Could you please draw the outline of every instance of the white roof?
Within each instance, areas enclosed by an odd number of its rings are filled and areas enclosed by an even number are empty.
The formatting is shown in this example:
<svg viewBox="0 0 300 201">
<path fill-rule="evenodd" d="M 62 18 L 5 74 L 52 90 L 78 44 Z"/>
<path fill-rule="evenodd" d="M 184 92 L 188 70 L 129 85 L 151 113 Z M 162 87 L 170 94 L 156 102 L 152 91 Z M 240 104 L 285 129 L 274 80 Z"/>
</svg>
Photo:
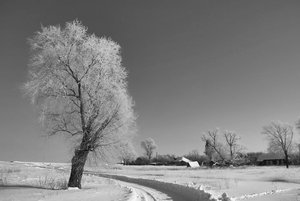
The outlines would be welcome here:
<svg viewBox="0 0 300 201">
<path fill-rule="evenodd" d="M 178 160 L 181 161 L 188 163 L 191 162 L 190 160 L 184 157 L 182 157 Z"/>
</svg>

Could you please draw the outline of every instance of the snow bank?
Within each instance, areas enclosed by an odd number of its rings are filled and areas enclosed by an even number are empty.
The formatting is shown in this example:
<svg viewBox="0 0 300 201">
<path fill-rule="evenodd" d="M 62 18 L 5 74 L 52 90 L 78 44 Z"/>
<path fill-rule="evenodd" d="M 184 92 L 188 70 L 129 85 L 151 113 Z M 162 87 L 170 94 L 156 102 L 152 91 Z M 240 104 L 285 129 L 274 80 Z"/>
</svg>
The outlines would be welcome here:
<svg viewBox="0 0 300 201">
<path fill-rule="evenodd" d="M 252 198 L 259 197 L 267 195 L 271 195 L 277 193 L 285 192 L 288 191 L 292 190 L 290 189 L 282 189 L 280 190 L 275 190 L 267 192 L 257 193 L 252 194 L 248 195 L 244 195 L 239 197 L 234 198 L 233 201 L 238 200 L 248 199 Z"/>
<path fill-rule="evenodd" d="M 128 197 L 127 201 L 137 201 L 138 195 L 138 194 L 134 188 L 127 187 L 125 187 L 129 189 L 129 199 Z"/>
<path fill-rule="evenodd" d="M 133 183 L 152 188 L 167 194 L 168 195 L 173 198 L 173 200 L 197 201 L 215 201 L 219 200 L 224 201 L 230 201 L 230 198 L 224 193 L 221 197 L 217 198 L 213 198 L 211 194 L 204 191 L 203 189 L 199 188 L 197 189 L 187 186 L 159 181 L 147 179 L 136 178 L 132 178 L 124 176 L 114 175 L 102 174 L 98 174 L 90 173 L 96 175 L 97 175 L 102 177 L 114 179 L 131 183 Z"/>
<path fill-rule="evenodd" d="M 67 191 L 68 190 L 72 190 L 70 191 L 77 190 L 81 190 L 77 187 L 68 187 Z"/>
</svg>

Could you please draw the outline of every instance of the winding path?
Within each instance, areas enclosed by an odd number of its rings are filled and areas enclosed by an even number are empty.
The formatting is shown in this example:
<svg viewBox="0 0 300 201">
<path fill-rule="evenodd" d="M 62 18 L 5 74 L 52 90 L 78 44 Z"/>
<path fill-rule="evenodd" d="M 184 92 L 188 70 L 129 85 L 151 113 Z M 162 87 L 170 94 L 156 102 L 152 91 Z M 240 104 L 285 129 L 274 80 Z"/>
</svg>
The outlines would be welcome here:
<svg viewBox="0 0 300 201">
<path fill-rule="evenodd" d="M 171 200 L 168 196 L 162 193 L 146 187 L 131 183 L 130 183 L 119 181 L 121 184 L 122 185 L 126 186 L 126 187 L 131 189 L 131 194 L 129 199 L 127 200 L 130 201 L 154 201 L 167 200 Z"/>
<path fill-rule="evenodd" d="M 154 180 L 137 178 L 132 178 L 124 176 L 116 175 L 106 174 L 91 172 L 86 172 L 86 174 L 90 174 L 96 176 L 113 179 L 120 181 L 125 185 L 123 186 L 128 186 L 132 188 L 133 194 L 136 193 L 139 198 L 134 200 L 151 201 L 162 201 L 166 200 L 171 201 L 206 201 L 210 199 L 210 194 L 204 192 L 204 191 L 177 184 L 168 183 Z"/>
</svg>

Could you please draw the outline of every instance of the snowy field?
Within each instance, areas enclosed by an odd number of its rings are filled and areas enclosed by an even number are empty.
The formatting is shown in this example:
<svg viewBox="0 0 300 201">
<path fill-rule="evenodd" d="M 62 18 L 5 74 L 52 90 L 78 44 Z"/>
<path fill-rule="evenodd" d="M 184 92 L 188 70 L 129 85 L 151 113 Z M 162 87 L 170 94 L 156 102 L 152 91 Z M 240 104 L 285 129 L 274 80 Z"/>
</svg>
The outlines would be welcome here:
<svg viewBox="0 0 300 201">
<path fill-rule="evenodd" d="M 82 180 L 83 187 L 82 190 L 74 189 L 66 189 L 69 173 L 61 170 L 65 169 L 69 169 L 69 164 L 32 163 L 16 162 L 0 162 L 0 201 L 78 201 L 112 201 L 127 200 L 127 197 L 130 193 L 130 189 L 123 187 L 114 180 L 93 176 L 89 176 L 85 175 Z"/>
<path fill-rule="evenodd" d="M 51 200 L 55 201 L 66 200 L 74 201 L 78 200 L 91 201 L 138 201 L 142 200 L 149 201 L 171 200 L 176 201 L 207 201 L 213 199 L 217 200 L 223 196 L 223 200 L 229 200 L 270 201 L 300 201 L 300 168 L 294 166 L 287 170 L 283 167 L 250 167 L 218 169 L 204 169 L 206 168 L 193 169 L 182 167 L 154 166 L 127 166 L 117 165 L 92 168 L 87 168 L 82 183 L 83 189 L 66 189 L 69 172 L 70 164 L 46 163 L 8 162 L 0 162 L 0 201 L 47 201 Z"/>
<path fill-rule="evenodd" d="M 111 170 L 107 169 L 105 173 L 116 175 L 121 175 L 133 178 L 141 178 L 165 182 L 177 184 L 203 190 L 206 192 L 211 194 L 213 198 L 219 198 L 225 192 L 232 200 L 267 201 L 265 200 L 280 201 L 296 201 L 300 200 L 300 167 L 292 167 L 288 169 L 282 166 L 264 167 L 251 167 L 229 168 L 224 169 L 220 168 L 210 169 L 202 168 L 196 169 L 192 169 L 184 167 L 152 166 L 122 166 L 119 168 L 115 168 Z"/>
</svg>

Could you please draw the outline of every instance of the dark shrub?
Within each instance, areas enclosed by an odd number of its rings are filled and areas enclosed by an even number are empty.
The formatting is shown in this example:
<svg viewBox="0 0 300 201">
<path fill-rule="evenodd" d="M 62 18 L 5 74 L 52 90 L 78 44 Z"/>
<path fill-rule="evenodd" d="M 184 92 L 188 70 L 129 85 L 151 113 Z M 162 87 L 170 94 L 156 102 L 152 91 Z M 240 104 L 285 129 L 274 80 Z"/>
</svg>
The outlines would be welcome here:
<svg viewBox="0 0 300 201">
<path fill-rule="evenodd" d="M 138 157 L 135 161 L 135 165 L 149 165 L 150 164 L 150 160 L 148 158 L 144 157 Z"/>
</svg>

